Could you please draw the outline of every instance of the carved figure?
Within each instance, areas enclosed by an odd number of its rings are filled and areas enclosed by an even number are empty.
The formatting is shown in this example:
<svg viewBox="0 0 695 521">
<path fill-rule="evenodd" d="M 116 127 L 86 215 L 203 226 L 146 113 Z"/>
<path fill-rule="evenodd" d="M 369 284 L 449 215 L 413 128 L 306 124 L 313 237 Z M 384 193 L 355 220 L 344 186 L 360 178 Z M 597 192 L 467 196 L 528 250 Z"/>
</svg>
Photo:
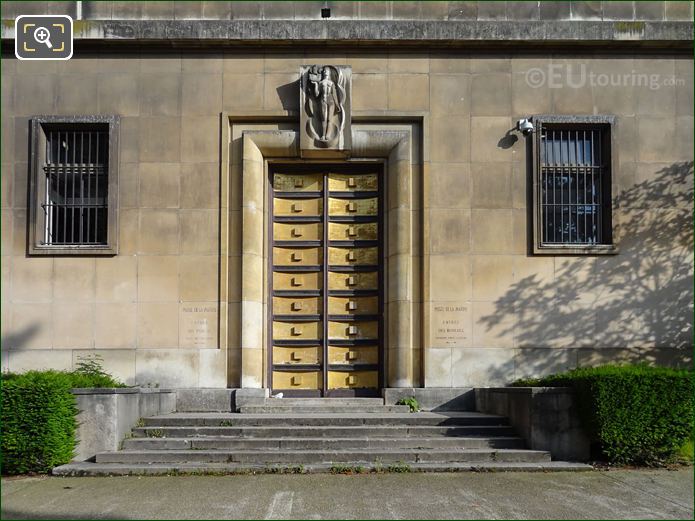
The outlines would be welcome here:
<svg viewBox="0 0 695 521">
<path fill-rule="evenodd" d="M 305 91 L 306 102 L 305 109 L 308 116 L 306 132 L 323 146 L 329 146 L 338 139 L 344 130 L 345 120 L 345 114 L 344 105 L 346 96 L 345 85 L 345 79 L 340 69 L 330 66 L 319 66 L 315 65 L 308 70 L 303 87 Z"/>
</svg>

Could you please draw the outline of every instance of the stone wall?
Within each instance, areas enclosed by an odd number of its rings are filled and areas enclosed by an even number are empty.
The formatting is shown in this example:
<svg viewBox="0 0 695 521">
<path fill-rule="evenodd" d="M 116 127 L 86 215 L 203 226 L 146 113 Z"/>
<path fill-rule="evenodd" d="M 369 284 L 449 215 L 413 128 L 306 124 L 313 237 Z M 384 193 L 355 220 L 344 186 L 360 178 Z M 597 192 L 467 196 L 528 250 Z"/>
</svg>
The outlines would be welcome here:
<svg viewBox="0 0 695 521">
<path fill-rule="evenodd" d="M 240 257 L 220 260 L 220 222 L 228 223 L 230 241 L 238 240 L 241 216 L 220 205 L 221 114 L 277 121 L 277 128 L 292 128 L 298 118 L 298 73 L 304 63 L 350 64 L 353 71 L 353 117 L 417 118 L 422 128 L 422 292 L 422 385 L 435 388 L 501 385 L 520 377 L 536 376 L 575 366 L 621 360 L 687 364 L 691 360 L 693 283 L 692 258 L 693 65 L 691 57 L 668 52 L 641 54 L 636 50 L 608 54 L 559 52 L 529 53 L 498 50 L 431 50 L 418 53 L 348 47 L 326 52 L 297 46 L 285 52 L 155 50 L 79 52 L 69 62 L 19 62 L 9 53 L 2 60 L 2 369 L 72 368 L 80 356 L 95 352 L 104 357 L 107 369 L 130 384 L 158 384 L 168 387 L 239 387 L 238 346 L 226 339 L 227 326 L 239 318 L 238 288 L 229 287 L 229 304 L 220 301 L 220 266 L 236 267 Z M 120 114 L 119 256 L 109 258 L 27 258 L 27 218 L 28 120 L 34 114 Z M 535 114 L 612 114 L 616 116 L 617 189 L 614 222 L 620 253 L 614 256 L 529 256 L 531 212 L 528 206 L 530 175 L 526 142 L 511 131 L 517 119 Z M 438 340 L 436 332 L 451 309 L 465 332 L 450 345 Z M 534 85 L 530 71 L 538 70 L 544 80 Z M 206 334 L 190 333 L 203 323 Z"/>
<path fill-rule="evenodd" d="M 510 423 L 527 443 L 529 449 L 549 451 L 554 460 L 585 461 L 589 460 L 591 446 L 588 436 L 581 424 L 574 392 L 571 388 L 551 387 L 510 387 L 506 388 L 475 388 L 476 411 L 508 417 Z"/>
<path fill-rule="evenodd" d="M 119 450 L 122 440 L 131 433 L 131 429 L 137 425 L 141 418 L 170 413 L 176 410 L 177 399 L 176 392 L 168 390 L 133 388 L 89 388 L 87 389 L 73 389 L 78 411 L 76 436 L 75 461 L 85 461 L 100 452 Z"/>
<path fill-rule="evenodd" d="M 491 2 L 487 1 L 389 1 L 347 2 L 343 1 L 311 2 L 270 1 L 266 2 L 230 2 L 214 1 L 192 2 L 155 2 L 84 1 L 82 5 L 81 18 L 91 20 L 126 19 L 156 19 L 187 20 L 194 19 L 227 20 L 321 19 L 321 8 L 328 6 L 331 10 L 331 19 L 394 20 L 648 20 L 668 20 L 672 21 L 693 20 L 692 2 L 682 1 L 574 1 L 570 2 L 542 1 Z M 24 2 L 8 1 L 3 3 L 3 18 L 12 18 L 19 14 L 71 14 L 74 19 L 78 17 L 76 2 Z"/>
</svg>

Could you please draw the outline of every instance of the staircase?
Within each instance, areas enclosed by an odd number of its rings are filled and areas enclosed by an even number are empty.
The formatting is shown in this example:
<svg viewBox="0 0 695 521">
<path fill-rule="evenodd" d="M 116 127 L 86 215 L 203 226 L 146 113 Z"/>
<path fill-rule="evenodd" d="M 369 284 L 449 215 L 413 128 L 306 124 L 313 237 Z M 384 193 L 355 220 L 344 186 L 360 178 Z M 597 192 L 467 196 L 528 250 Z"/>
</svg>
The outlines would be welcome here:
<svg viewBox="0 0 695 521">
<path fill-rule="evenodd" d="M 356 473 L 372 471 L 408 472 L 419 471 L 510 470 L 588 470 L 590 465 L 552 461 L 549 452 L 528 450 L 504 417 L 471 412 L 428 412 L 410 413 L 408 406 L 384 405 L 382 398 L 329 399 L 266 399 L 262 404 L 242 406 L 239 413 L 176 413 L 145 418 L 142 425 L 133 429 L 132 437 L 123 441 L 122 450 L 97 454 L 94 462 L 71 463 L 54 469 L 54 475 L 111 475 L 189 473 L 313 472 Z"/>
</svg>

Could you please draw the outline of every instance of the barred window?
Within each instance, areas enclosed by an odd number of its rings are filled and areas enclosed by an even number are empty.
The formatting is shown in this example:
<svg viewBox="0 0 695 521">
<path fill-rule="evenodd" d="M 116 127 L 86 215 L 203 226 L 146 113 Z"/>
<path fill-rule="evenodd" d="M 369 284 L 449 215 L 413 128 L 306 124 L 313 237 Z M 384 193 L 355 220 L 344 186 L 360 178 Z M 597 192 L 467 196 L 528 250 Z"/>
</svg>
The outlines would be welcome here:
<svg viewBox="0 0 695 521">
<path fill-rule="evenodd" d="M 34 119 L 34 149 L 33 153 L 35 190 L 34 235 L 33 253 L 71 253 L 88 252 L 115 253 L 115 191 L 117 187 L 114 177 L 116 173 L 113 159 L 115 136 L 113 131 L 114 117 L 94 117 L 85 122 L 75 118 L 64 121 L 60 118 L 38 117 Z"/>
<path fill-rule="evenodd" d="M 535 196 L 538 216 L 536 229 L 537 239 L 537 250 L 549 250 L 554 248 L 568 253 L 591 252 L 612 247 L 611 188 L 611 124 L 602 117 L 589 116 L 585 118 L 572 118 L 572 123 L 535 118 L 537 142 L 536 159 L 537 163 Z"/>
<path fill-rule="evenodd" d="M 108 205 L 107 199 L 108 189 L 108 130 L 95 127 L 82 129 L 49 130 L 46 142 L 46 162 L 44 166 L 46 189 L 46 198 L 42 205 L 45 215 L 45 245 L 106 244 L 107 235 Z"/>
</svg>

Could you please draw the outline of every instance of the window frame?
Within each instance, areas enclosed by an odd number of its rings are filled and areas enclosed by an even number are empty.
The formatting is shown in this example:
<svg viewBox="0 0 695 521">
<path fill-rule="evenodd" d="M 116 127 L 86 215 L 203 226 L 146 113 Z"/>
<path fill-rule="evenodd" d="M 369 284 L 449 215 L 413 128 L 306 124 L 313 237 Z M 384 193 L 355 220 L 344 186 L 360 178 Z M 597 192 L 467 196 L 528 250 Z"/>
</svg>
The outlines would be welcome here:
<svg viewBox="0 0 695 521">
<path fill-rule="evenodd" d="M 115 115 L 55 116 L 49 115 L 39 115 L 30 117 L 30 182 L 29 235 L 28 254 L 41 256 L 52 255 L 81 256 L 112 256 L 118 254 L 118 152 L 120 117 Z M 107 172 L 108 177 L 107 216 L 107 231 L 106 244 L 97 244 L 53 245 L 44 243 L 45 217 L 39 198 L 42 194 L 43 170 L 45 159 L 47 128 L 56 125 L 66 125 L 85 126 L 106 125 L 109 138 Z"/>
<path fill-rule="evenodd" d="M 532 204 L 533 224 L 532 253 L 536 255 L 616 255 L 619 251 L 615 230 L 615 216 L 617 187 L 616 176 L 618 162 L 617 143 L 617 118 L 613 115 L 559 115 L 541 114 L 531 117 L 535 130 L 531 137 L 532 149 Z M 606 208 L 602 208 L 604 223 L 609 232 L 609 239 L 607 243 L 588 245 L 566 243 L 568 244 L 548 244 L 543 242 L 542 187 L 542 177 L 540 156 L 541 136 L 541 127 L 546 124 L 553 125 L 566 125 L 571 130 L 572 125 L 586 125 L 607 126 L 609 133 L 608 142 L 610 146 L 609 152 L 609 181 L 608 186 L 611 192 L 607 197 L 608 203 Z"/>
</svg>

